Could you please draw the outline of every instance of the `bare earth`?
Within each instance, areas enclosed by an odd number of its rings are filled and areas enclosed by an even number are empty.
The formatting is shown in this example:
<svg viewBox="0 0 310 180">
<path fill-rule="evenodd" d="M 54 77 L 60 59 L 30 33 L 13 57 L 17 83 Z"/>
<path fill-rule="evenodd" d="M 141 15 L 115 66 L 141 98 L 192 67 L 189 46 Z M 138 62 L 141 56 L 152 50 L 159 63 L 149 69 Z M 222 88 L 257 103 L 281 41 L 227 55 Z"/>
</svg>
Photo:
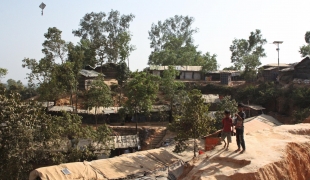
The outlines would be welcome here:
<svg viewBox="0 0 310 180">
<path fill-rule="evenodd" d="M 275 127 L 261 127 L 261 130 L 253 130 L 245 133 L 246 150 L 244 153 L 234 152 L 237 148 L 234 135 L 228 150 L 224 149 L 222 145 L 216 146 L 214 150 L 206 152 L 194 160 L 190 161 L 179 179 L 190 180 L 204 180 L 223 179 L 244 180 L 272 179 L 291 180 L 310 180 L 310 124 L 298 124 L 296 125 L 283 125 Z M 177 156 L 185 160 L 185 161 L 193 157 L 193 152 L 191 148 L 187 151 Z M 252 127 L 258 127 L 259 123 L 256 124 L 252 123 Z M 200 148 L 203 148 L 203 142 L 200 142 Z M 171 150 L 172 146 L 166 149 Z"/>
</svg>

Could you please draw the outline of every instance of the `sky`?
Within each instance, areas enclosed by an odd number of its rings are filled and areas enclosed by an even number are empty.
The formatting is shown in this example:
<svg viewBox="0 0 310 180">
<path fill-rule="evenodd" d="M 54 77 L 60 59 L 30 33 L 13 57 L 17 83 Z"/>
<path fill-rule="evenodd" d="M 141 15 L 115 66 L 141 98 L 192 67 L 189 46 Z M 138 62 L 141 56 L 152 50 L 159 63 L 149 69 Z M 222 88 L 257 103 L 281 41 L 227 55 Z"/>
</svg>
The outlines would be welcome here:
<svg viewBox="0 0 310 180">
<path fill-rule="evenodd" d="M 62 31 L 62 39 L 76 43 L 80 40 L 72 34 L 72 30 L 78 29 L 80 21 L 86 13 L 95 12 L 103 12 L 107 13 L 112 10 L 117 10 L 122 14 L 134 14 L 135 18 L 130 25 L 130 31 L 132 35 L 132 39 L 131 44 L 136 45 L 136 50 L 132 52 L 129 58 L 131 71 L 142 70 L 147 66 L 148 58 L 152 50 L 150 47 L 150 41 L 148 38 L 148 32 L 151 28 L 152 23 L 156 23 L 177 15 L 189 16 L 196 18 L 192 28 L 198 28 L 199 30 L 194 36 L 194 44 L 198 45 L 198 49 L 204 53 L 207 52 L 217 55 L 217 60 L 221 69 L 231 65 L 231 53 L 229 48 L 234 39 L 247 39 L 251 31 L 257 29 L 261 30 L 263 37 L 267 39 L 268 43 L 264 46 L 267 57 L 261 59 L 262 64 L 277 63 L 278 60 L 277 47 L 271 42 L 276 41 L 284 41 L 280 46 L 280 63 L 292 63 L 300 61 L 299 47 L 305 44 L 304 36 L 306 31 L 310 31 L 309 14 L 310 0 L 203 0 L 92 0 L 42 0 L 46 5 L 43 17 L 39 6 L 42 1 L 34 0 L 28 1 L 10 0 L 1 2 L 0 7 L 0 67 L 8 69 L 8 75 L 0 81 L 4 82 L 8 79 L 20 80 L 26 84 L 27 82 L 26 75 L 30 71 L 22 67 L 22 59 L 27 58 L 41 59 L 43 55 L 41 51 L 44 40 L 44 35 L 49 27 L 56 27 Z"/>
</svg>

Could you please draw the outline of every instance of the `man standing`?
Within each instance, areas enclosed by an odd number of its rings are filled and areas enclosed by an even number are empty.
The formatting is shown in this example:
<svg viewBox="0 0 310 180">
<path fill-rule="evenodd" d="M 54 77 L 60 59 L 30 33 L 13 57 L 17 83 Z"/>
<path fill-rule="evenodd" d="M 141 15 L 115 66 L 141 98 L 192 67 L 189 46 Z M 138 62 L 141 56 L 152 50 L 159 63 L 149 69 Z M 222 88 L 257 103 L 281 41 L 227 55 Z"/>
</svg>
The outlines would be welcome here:
<svg viewBox="0 0 310 180">
<path fill-rule="evenodd" d="M 224 148 L 228 149 L 229 145 L 230 142 L 231 144 L 231 133 L 233 128 L 232 119 L 230 117 L 230 112 L 229 110 L 225 110 L 225 117 L 222 119 L 222 123 L 223 127 L 221 134 L 221 139 L 224 141 L 225 145 L 224 143 Z M 227 136 L 227 145 L 226 147 L 226 142 L 225 140 Z"/>
<path fill-rule="evenodd" d="M 236 150 L 237 152 L 240 151 L 240 144 L 242 148 L 241 154 L 242 153 L 246 150 L 244 138 L 244 120 L 246 117 L 245 112 L 243 110 L 244 105 L 241 103 L 239 103 L 238 106 L 238 112 L 239 113 L 235 114 L 236 118 L 234 123 L 236 131 L 236 138 L 238 149 Z"/>
</svg>

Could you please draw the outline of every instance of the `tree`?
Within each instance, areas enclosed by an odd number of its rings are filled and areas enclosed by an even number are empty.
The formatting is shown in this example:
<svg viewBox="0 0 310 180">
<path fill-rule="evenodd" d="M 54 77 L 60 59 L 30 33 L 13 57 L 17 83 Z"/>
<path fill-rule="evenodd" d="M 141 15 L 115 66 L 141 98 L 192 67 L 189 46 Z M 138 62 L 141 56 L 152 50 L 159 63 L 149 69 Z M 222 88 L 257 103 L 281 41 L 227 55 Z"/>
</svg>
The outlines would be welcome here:
<svg viewBox="0 0 310 180">
<path fill-rule="evenodd" d="M 204 66 L 205 70 L 211 69 L 213 70 L 217 68 L 216 55 L 211 56 L 208 52 L 204 55 L 199 51 L 197 49 L 198 46 L 194 45 L 194 41 L 193 36 L 198 30 L 197 28 L 191 28 L 194 21 L 193 17 L 175 15 L 175 16 L 168 19 L 163 22 L 160 21 L 156 24 L 153 23 L 149 32 L 150 46 L 153 50 L 150 54 L 148 64 L 151 65 L 160 65 L 164 66 L 173 65 L 183 65 L 200 66 Z M 214 65 L 213 60 L 215 60 L 215 67 Z"/>
<path fill-rule="evenodd" d="M 56 77 L 60 75 L 62 76 L 64 71 L 59 71 L 60 66 L 65 63 L 68 50 L 67 44 L 61 38 L 61 34 L 62 32 L 55 27 L 47 29 L 49 30 L 44 35 L 46 39 L 42 45 L 43 47 L 42 51 L 45 56 L 38 61 L 34 59 L 24 58 L 23 62 L 22 67 L 27 68 L 32 72 L 27 74 L 28 76 L 28 80 L 29 84 L 33 87 L 38 86 L 38 91 L 40 95 L 40 100 L 51 100 L 56 101 L 60 95 L 62 95 L 66 90 L 65 88 L 68 83 L 61 78 Z M 60 65 L 56 61 L 60 60 L 61 61 Z"/>
<path fill-rule="evenodd" d="M 134 19 L 134 15 L 131 14 L 127 15 L 120 15 L 119 11 L 110 10 L 112 11 L 108 14 L 103 13 L 105 12 L 95 13 L 87 13 L 83 18 L 80 23 L 80 29 L 73 31 L 73 34 L 83 39 L 88 39 L 91 44 L 91 48 L 96 51 L 97 60 L 97 64 L 101 66 L 105 61 L 117 63 L 120 59 L 123 60 L 128 57 L 130 52 L 135 49 L 129 43 L 131 39 L 129 31 L 130 22 Z"/>
<path fill-rule="evenodd" d="M 218 109 L 215 114 L 215 126 L 217 130 L 222 129 L 222 120 L 224 117 L 224 112 L 225 110 L 229 110 L 231 113 L 233 115 L 238 112 L 237 106 L 237 102 L 229 96 L 225 96 L 221 101 L 217 103 L 217 109 Z"/>
<path fill-rule="evenodd" d="M 169 121 L 171 124 L 173 117 L 173 105 L 175 102 L 175 96 L 178 96 L 178 91 L 179 93 L 181 89 L 184 88 L 184 83 L 176 81 L 175 82 L 175 78 L 179 73 L 173 66 L 169 66 L 167 70 L 164 70 L 162 79 L 161 80 L 161 89 L 163 93 L 164 93 L 166 98 L 169 102 L 170 110 L 169 117 Z"/>
<path fill-rule="evenodd" d="M 122 102 L 121 100 L 123 87 L 130 75 L 130 72 L 128 67 L 126 63 L 124 62 L 120 62 L 117 67 L 117 71 L 118 71 L 116 80 L 117 79 L 120 91 L 119 94 L 119 104 L 120 106 Z"/>
<path fill-rule="evenodd" d="M 255 31 L 250 33 L 250 35 L 248 39 L 234 39 L 231 46 L 230 45 L 230 50 L 232 53 L 231 58 L 231 62 L 235 64 L 234 65 L 237 70 L 243 70 L 245 75 L 246 74 L 255 71 L 256 73 L 257 67 L 261 65 L 260 58 L 265 57 L 266 57 L 266 55 L 264 51 L 263 45 L 267 43 L 267 40 L 263 38 L 260 30 L 256 29 Z"/>
<path fill-rule="evenodd" d="M 196 139 L 200 137 L 209 133 L 214 130 L 213 124 L 213 120 L 208 116 L 208 105 L 205 105 L 202 98 L 201 92 L 196 89 L 192 89 L 194 90 L 189 91 L 187 96 L 188 96 L 187 100 L 182 104 L 183 108 L 181 115 L 175 117 L 175 120 L 169 127 L 172 131 L 177 133 L 175 139 L 177 142 L 175 149 L 175 152 L 183 152 L 188 145 L 186 142 L 188 139 L 193 138 L 194 140 L 194 156 L 196 156 Z"/>
<path fill-rule="evenodd" d="M 163 22 L 158 21 L 157 25 L 153 23 L 150 31 L 149 32 L 149 38 L 151 41 L 150 46 L 153 50 L 150 55 L 148 64 L 153 65 L 182 65 L 187 64 L 186 61 L 190 61 L 188 57 L 194 57 L 196 53 L 196 48 L 193 44 L 193 34 L 197 32 L 197 28 L 192 29 L 192 25 L 194 21 L 193 17 L 175 15 L 175 16 L 168 19 Z M 181 61 L 185 59 L 185 62 Z"/>
<path fill-rule="evenodd" d="M 85 147 L 83 150 L 66 146 L 69 137 L 72 137 L 76 139 L 83 138 L 90 138 L 105 144 L 105 135 L 100 134 L 96 136 L 91 136 L 95 134 L 92 129 L 88 128 L 82 127 L 81 117 L 75 114 L 71 114 L 63 112 L 61 116 L 53 116 L 46 114 L 42 106 L 33 101 L 25 103 L 22 102 L 19 94 L 14 93 L 7 96 L 3 95 L 0 95 L 0 131 L 0 161 L 2 162 L 0 165 L 0 175 L 2 179 L 27 179 L 29 175 L 29 171 L 33 169 L 34 165 L 46 165 L 64 163 L 68 162 L 70 160 L 78 161 L 91 160 L 96 157 L 94 153 L 90 151 L 92 147 Z"/>
<path fill-rule="evenodd" d="M 214 71 L 218 70 L 219 66 L 217 63 L 216 56 L 217 58 L 216 54 L 211 55 L 208 51 L 207 53 L 203 54 L 202 57 L 203 61 L 201 63 L 197 63 L 202 65 L 202 72 L 206 73 L 206 72 L 210 71 Z"/>
<path fill-rule="evenodd" d="M 100 107 L 108 107 L 113 104 L 111 103 L 113 102 L 110 89 L 108 85 L 103 81 L 103 77 L 102 76 L 98 76 L 91 84 L 90 88 L 86 93 L 86 98 L 87 98 L 85 106 L 89 109 L 95 108 L 95 117 L 96 129 L 97 127 L 97 109 Z"/>
<path fill-rule="evenodd" d="M 8 79 L 7 82 L 7 86 L 9 91 L 14 92 L 20 93 L 23 89 L 24 90 L 25 87 L 24 86 L 20 80 L 16 81 L 12 79 Z"/>
<path fill-rule="evenodd" d="M 306 41 L 307 45 L 302 45 L 304 46 L 300 47 L 299 53 L 300 53 L 302 57 L 304 57 L 308 55 L 310 55 L 310 31 L 307 31 L 305 34 L 305 43 Z"/>
<path fill-rule="evenodd" d="M 55 27 L 51 27 L 53 28 L 49 28 L 47 33 L 44 34 L 44 35 L 46 39 L 43 44 L 42 44 L 44 48 L 43 47 L 42 52 L 47 56 L 52 56 L 52 60 L 54 60 L 54 62 L 59 58 L 61 61 L 61 63 L 64 63 L 65 61 L 67 50 L 67 46 L 66 42 L 62 39 L 61 40 L 61 35 L 62 31 L 61 31 Z"/>
<path fill-rule="evenodd" d="M 137 122 L 138 124 L 137 114 L 149 114 L 152 108 L 152 106 L 157 96 L 157 95 L 159 88 L 159 83 L 160 77 L 144 72 L 133 72 L 132 77 L 127 84 L 126 89 L 126 97 L 128 98 L 124 105 L 124 107 L 131 115 L 135 116 L 136 126 L 136 133 L 137 131 Z"/>
<path fill-rule="evenodd" d="M 2 77 L 3 78 L 6 74 L 7 75 L 8 72 L 7 69 L 3 68 L 0 68 L 0 81 Z"/>
</svg>

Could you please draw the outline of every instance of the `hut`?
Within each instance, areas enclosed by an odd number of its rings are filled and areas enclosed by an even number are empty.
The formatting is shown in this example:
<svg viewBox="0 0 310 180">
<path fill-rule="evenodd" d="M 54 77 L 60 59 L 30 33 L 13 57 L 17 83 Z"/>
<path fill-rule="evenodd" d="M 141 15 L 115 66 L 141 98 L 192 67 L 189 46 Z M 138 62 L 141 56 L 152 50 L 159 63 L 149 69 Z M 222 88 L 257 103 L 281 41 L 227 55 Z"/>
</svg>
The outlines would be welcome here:
<svg viewBox="0 0 310 180">
<path fill-rule="evenodd" d="M 92 81 L 97 77 L 98 77 L 100 73 L 97 72 L 93 70 L 89 70 L 83 69 L 80 71 L 80 75 L 81 75 L 78 81 L 79 85 L 79 90 L 85 90 L 89 89 L 90 86 Z"/>
<path fill-rule="evenodd" d="M 220 80 L 221 84 L 230 85 L 232 81 L 234 81 L 238 80 L 238 79 L 240 76 L 240 72 L 236 71 L 221 71 L 220 74 Z"/>
<path fill-rule="evenodd" d="M 118 75 L 118 65 L 114 63 L 107 63 L 100 66 L 96 66 L 94 67 L 89 65 L 84 68 L 86 70 L 92 70 L 98 72 L 96 73 L 101 73 L 105 75 L 105 79 L 116 79 Z"/>
<path fill-rule="evenodd" d="M 201 70 L 202 70 L 202 66 L 174 66 L 176 70 L 180 72 L 180 73 L 176 78 L 176 79 L 189 80 L 194 80 L 199 81 L 197 80 L 202 80 L 203 78 Z M 161 76 L 163 75 L 163 71 L 168 69 L 170 67 L 168 66 L 163 66 L 151 65 L 149 69 L 149 72 L 150 70 L 151 74 Z"/>
<path fill-rule="evenodd" d="M 208 71 L 210 72 L 206 72 L 205 75 L 205 80 L 208 81 L 220 81 L 220 71 Z"/>
<path fill-rule="evenodd" d="M 263 75 L 264 81 L 276 81 L 278 74 L 278 67 L 270 67 L 268 68 L 263 70 Z"/>
<path fill-rule="evenodd" d="M 201 69 L 202 71 L 202 66 L 177 66 L 176 69 L 180 71 L 180 79 L 189 80 L 202 80 L 202 74 Z"/>
<path fill-rule="evenodd" d="M 303 58 L 299 63 L 295 65 L 294 70 L 294 78 L 301 79 L 310 79 L 310 57 L 308 56 L 307 56 Z"/>
</svg>

